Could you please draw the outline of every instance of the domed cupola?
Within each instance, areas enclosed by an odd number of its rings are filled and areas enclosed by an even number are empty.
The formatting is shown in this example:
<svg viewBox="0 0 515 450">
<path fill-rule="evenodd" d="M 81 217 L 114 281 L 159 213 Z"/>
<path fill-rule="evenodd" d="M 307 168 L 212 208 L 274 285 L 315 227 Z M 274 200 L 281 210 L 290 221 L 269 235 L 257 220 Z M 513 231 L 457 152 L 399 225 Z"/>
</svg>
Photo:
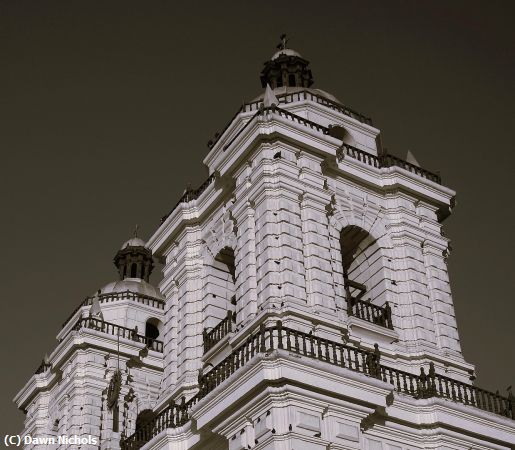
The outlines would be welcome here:
<svg viewBox="0 0 515 450">
<path fill-rule="evenodd" d="M 281 35 L 281 42 L 277 47 L 279 50 L 272 56 L 271 60 L 266 62 L 260 76 L 262 87 L 269 85 L 273 90 L 281 87 L 292 87 L 309 88 L 314 82 L 311 71 L 308 67 L 310 62 L 302 58 L 300 54 L 293 50 L 286 47 L 287 42 L 286 35 Z"/>
<path fill-rule="evenodd" d="M 134 237 L 125 242 L 117 253 L 114 259 L 114 263 L 118 270 L 121 281 L 127 278 L 138 278 L 148 282 L 153 268 L 153 260 L 151 250 L 147 248 L 145 243 L 142 239 L 138 238 L 135 231 Z"/>
</svg>

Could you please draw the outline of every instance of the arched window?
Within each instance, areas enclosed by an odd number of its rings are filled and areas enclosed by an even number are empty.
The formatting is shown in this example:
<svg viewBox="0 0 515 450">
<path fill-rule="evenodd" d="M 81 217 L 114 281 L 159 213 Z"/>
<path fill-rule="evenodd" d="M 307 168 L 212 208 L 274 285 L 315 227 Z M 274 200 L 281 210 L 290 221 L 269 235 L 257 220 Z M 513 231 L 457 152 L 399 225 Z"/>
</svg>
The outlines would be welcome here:
<svg viewBox="0 0 515 450">
<path fill-rule="evenodd" d="M 137 278 L 137 265 L 136 263 L 132 263 L 131 266 L 131 278 Z"/>
<path fill-rule="evenodd" d="M 292 87 L 296 86 L 296 79 L 295 74 L 289 74 L 288 79 L 288 84 L 291 88 Z"/>
</svg>

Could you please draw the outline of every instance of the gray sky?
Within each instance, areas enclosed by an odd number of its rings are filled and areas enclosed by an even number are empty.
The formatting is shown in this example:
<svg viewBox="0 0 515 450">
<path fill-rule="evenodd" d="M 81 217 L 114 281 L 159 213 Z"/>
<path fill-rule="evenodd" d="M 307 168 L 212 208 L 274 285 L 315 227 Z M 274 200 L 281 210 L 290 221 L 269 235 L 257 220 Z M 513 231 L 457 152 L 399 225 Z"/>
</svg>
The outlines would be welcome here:
<svg viewBox="0 0 515 450">
<path fill-rule="evenodd" d="M 451 282 L 465 359 L 477 365 L 479 386 L 502 392 L 515 381 L 513 271 L 514 192 L 515 66 L 514 3 L 462 1 L 223 2 L 121 1 L 49 1 L 3 0 L 0 4 L 0 131 L 3 256 L 2 337 L 3 342 L 0 401 L 2 435 L 22 430 L 22 414 L 17 412 L 11 399 L 33 373 L 44 354 L 52 350 L 62 322 L 84 297 L 117 277 L 111 259 L 137 223 L 146 239 L 157 228 L 160 218 L 175 204 L 187 183 L 198 184 L 207 176 L 201 162 L 207 151 L 206 142 L 226 124 L 244 100 L 250 100 L 260 93 L 259 73 L 263 64 L 274 52 L 280 33 L 291 36 L 290 45 L 310 60 L 316 86 L 335 95 L 347 105 L 373 118 L 389 151 L 403 158 L 409 148 L 425 168 L 442 173 L 444 184 L 458 190 L 458 205 L 445 226 L 454 248 L 450 259 Z"/>
</svg>

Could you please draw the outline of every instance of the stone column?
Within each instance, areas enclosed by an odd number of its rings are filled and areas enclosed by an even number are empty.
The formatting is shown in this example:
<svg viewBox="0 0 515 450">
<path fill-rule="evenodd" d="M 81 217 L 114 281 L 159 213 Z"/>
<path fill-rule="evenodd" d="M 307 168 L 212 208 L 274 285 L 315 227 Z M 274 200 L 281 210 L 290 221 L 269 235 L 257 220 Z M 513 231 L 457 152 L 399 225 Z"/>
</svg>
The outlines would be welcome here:
<svg viewBox="0 0 515 450">
<path fill-rule="evenodd" d="M 240 272 L 237 277 L 236 291 L 237 301 L 237 313 L 238 323 L 244 323 L 254 317 L 257 311 L 256 243 L 255 220 L 255 212 L 253 202 L 245 201 L 238 207 L 235 206 L 234 216 L 237 224 L 237 248 L 235 252 L 235 259 L 236 267 L 240 267 Z"/>
</svg>

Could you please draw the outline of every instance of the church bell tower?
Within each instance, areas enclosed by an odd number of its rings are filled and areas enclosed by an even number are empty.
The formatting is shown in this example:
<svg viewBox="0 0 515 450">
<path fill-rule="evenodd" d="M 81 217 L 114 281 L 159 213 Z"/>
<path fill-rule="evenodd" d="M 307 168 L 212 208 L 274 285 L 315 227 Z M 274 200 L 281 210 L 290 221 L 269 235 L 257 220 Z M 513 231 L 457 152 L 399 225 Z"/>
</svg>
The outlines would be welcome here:
<svg viewBox="0 0 515 450">
<path fill-rule="evenodd" d="M 277 52 L 264 65 L 260 77 L 264 92 L 242 106 L 232 121 L 210 143 L 204 162 L 211 174 L 197 190 L 188 190 L 148 242 L 149 248 L 165 263 L 160 288 L 168 303 L 165 365 L 161 397 L 155 409 L 156 417 L 122 442 L 125 449 L 159 449 L 290 450 L 363 449 L 376 450 L 506 448 L 515 443 L 514 402 L 510 391 L 506 397 L 474 386 L 474 367 L 462 355 L 447 270 L 449 243 L 441 228 L 454 207 L 455 191 L 444 185 L 439 175 L 419 166 L 411 155 L 407 161 L 383 151 L 379 131 L 370 118 L 353 110 L 332 95 L 316 87 L 308 61 L 289 47 L 283 35 Z"/>
<path fill-rule="evenodd" d="M 47 432 L 56 419 L 58 432 L 92 433 L 99 438 L 101 447 L 128 450 L 426 450 L 510 449 L 515 447 L 515 402 L 511 393 L 487 392 L 474 384 L 474 366 L 462 356 L 446 262 L 451 250 L 442 225 L 455 206 L 455 192 L 435 173 L 421 167 L 411 156 L 405 160 L 383 151 L 379 130 L 370 119 L 315 85 L 309 61 L 288 46 L 284 35 L 276 53 L 264 65 L 260 75 L 262 93 L 242 105 L 228 125 L 208 143 L 209 150 L 203 161 L 210 175 L 198 189 L 188 189 L 146 243 L 136 238 L 124 244 L 114 259 L 120 278 L 103 288 L 74 312 L 58 336 L 59 345 L 15 400 L 27 413 L 26 430 Z M 155 256 L 163 265 L 159 291 L 148 283 Z"/>
</svg>

